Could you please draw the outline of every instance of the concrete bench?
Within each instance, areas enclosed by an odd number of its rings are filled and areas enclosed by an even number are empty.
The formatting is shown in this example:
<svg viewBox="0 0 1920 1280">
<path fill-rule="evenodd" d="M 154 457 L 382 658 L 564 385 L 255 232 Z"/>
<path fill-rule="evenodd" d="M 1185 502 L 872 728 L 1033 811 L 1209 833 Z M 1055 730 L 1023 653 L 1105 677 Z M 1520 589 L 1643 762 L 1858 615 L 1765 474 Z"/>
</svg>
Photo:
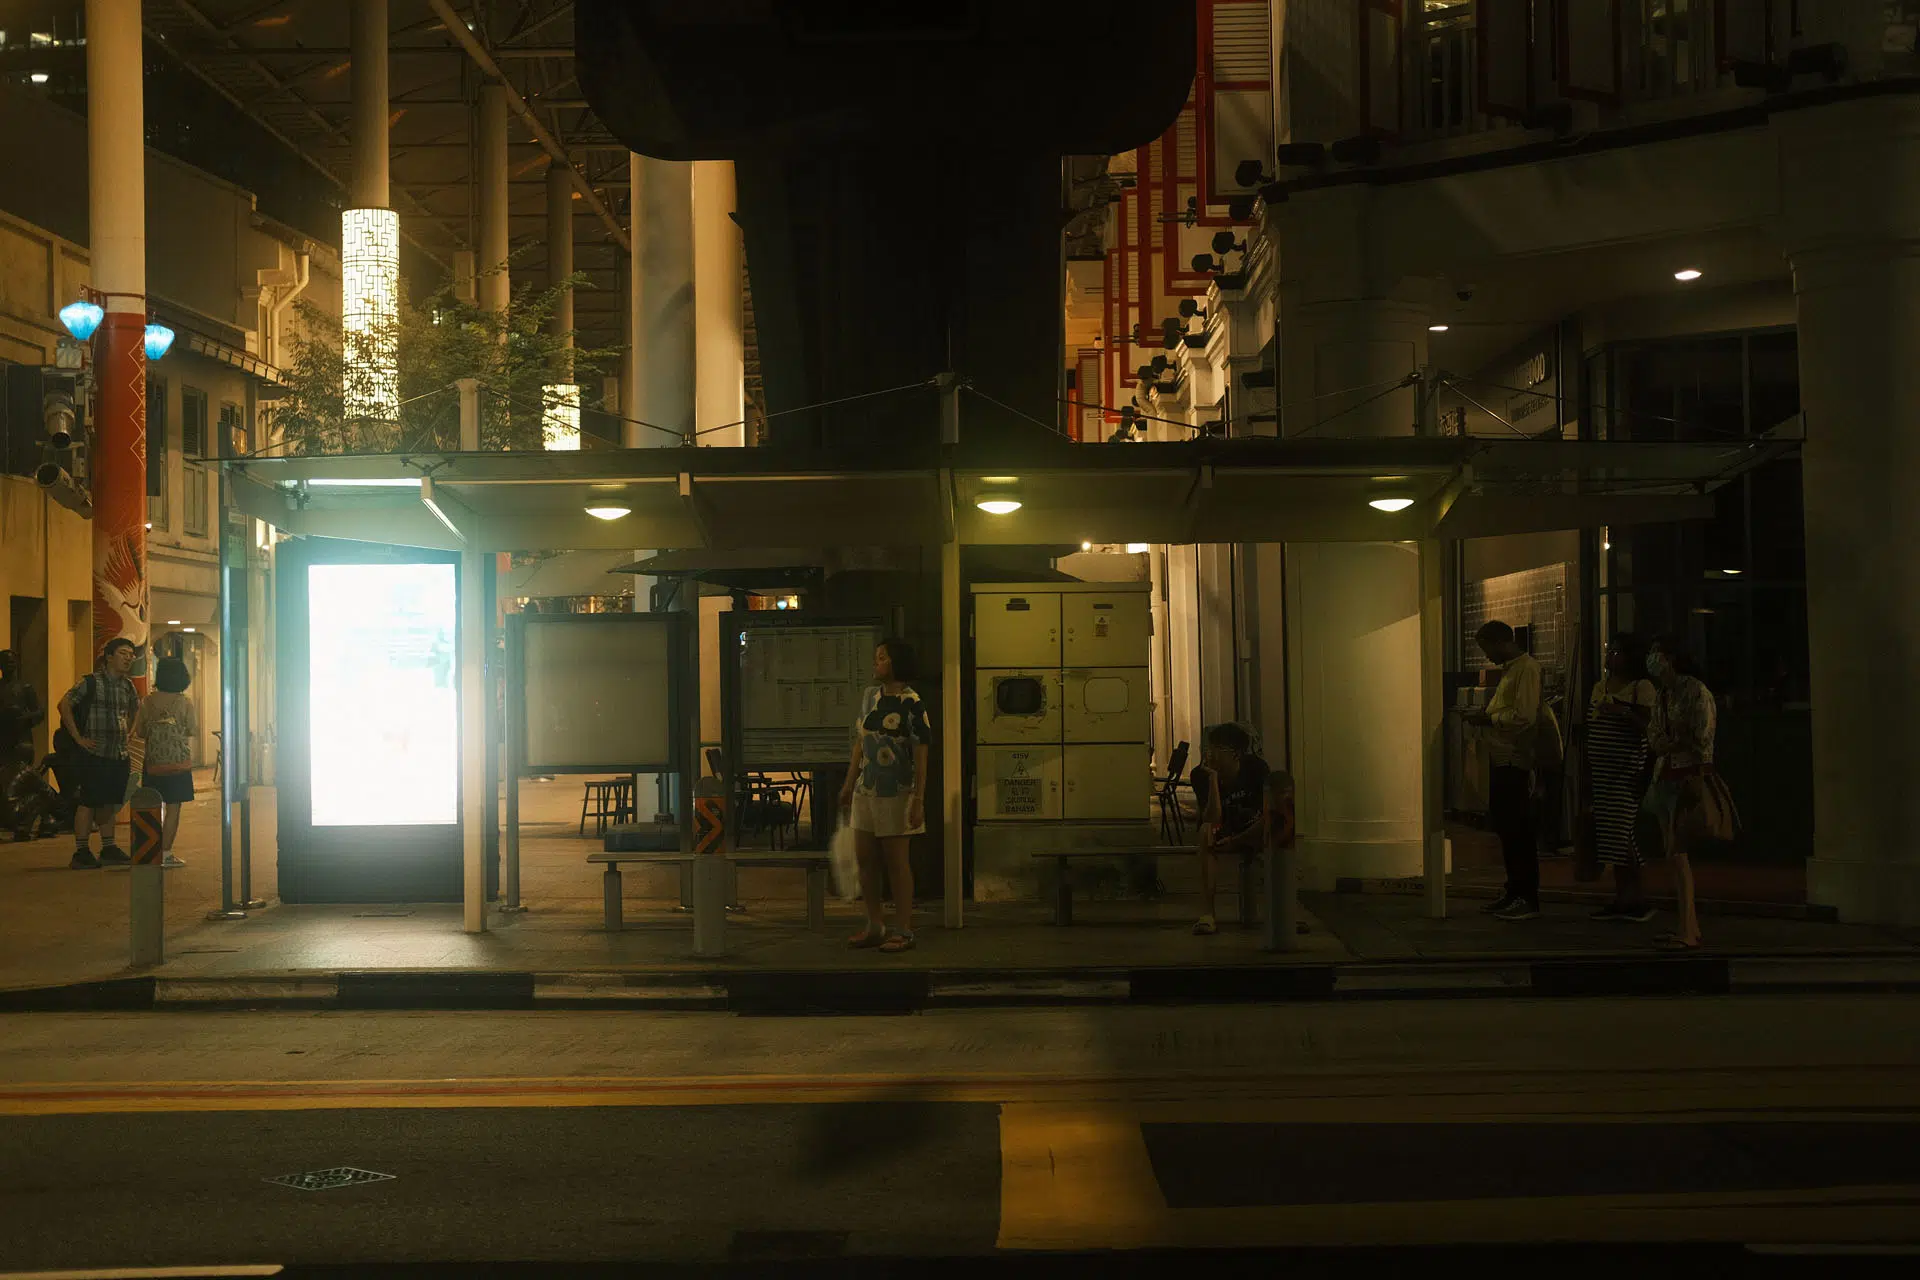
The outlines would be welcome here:
<svg viewBox="0 0 1920 1280">
<path fill-rule="evenodd" d="M 1292 949 L 1292 938 L 1297 932 L 1297 893 L 1278 891 L 1283 883 L 1291 890 L 1295 875 L 1292 849 L 1268 852 L 1254 851 L 1221 855 L 1239 859 L 1238 922 L 1248 927 L 1264 919 L 1266 925 L 1264 946 L 1270 950 Z M 1131 856 L 1166 857 L 1193 857 L 1200 851 L 1194 846 L 1144 846 L 1136 847 L 1084 847 L 1034 852 L 1032 858 L 1053 860 L 1057 869 L 1054 924 L 1064 926 L 1073 924 L 1072 864 L 1077 860 Z M 1254 866 L 1265 866 L 1266 910 L 1258 913 L 1253 885 Z"/>
<path fill-rule="evenodd" d="M 588 854 L 588 863 L 606 866 L 603 881 L 604 927 L 617 933 L 623 926 L 623 888 L 620 868 L 624 864 L 670 864 L 680 867 L 684 885 L 692 865 L 700 858 L 723 857 L 733 868 L 788 867 L 806 871 L 807 919 L 809 929 L 821 931 L 826 928 L 826 901 L 831 859 L 826 852 L 787 851 L 775 852 L 742 852 L 724 855 L 655 850 L 613 851 Z"/>
</svg>

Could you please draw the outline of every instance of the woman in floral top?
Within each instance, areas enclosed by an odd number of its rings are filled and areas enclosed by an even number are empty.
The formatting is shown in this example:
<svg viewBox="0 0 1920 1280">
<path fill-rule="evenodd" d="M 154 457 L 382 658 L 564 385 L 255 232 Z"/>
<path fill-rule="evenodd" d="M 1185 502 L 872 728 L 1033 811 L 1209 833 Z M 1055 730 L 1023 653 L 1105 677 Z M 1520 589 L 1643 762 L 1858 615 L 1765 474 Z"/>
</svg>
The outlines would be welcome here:
<svg viewBox="0 0 1920 1280">
<path fill-rule="evenodd" d="M 1648 722 L 1647 741 L 1658 762 L 1645 807 L 1659 824 L 1675 874 L 1680 926 L 1676 933 L 1662 935 L 1657 944 L 1662 950 L 1695 950 L 1701 945 L 1691 853 L 1707 842 L 1732 840 L 1739 824 L 1731 793 L 1714 768 L 1717 709 L 1712 693 L 1694 674 L 1686 652 L 1672 638 L 1659 638 L 1651 643 L 1645 665 L 1657 692 Z"/>
<path fill-rule="evenodd" d="M 930 724 L 923 702 L 906 682 L 913 674 L 914 654 L 903 640 L 888 639 L 875 649 L 872 672 L 878 683 L 865 691 L 848 774 L 839 799 L 854 832 L 868 921 L 865 928 L 849 940 L 851 946 L 898 954 L 916 944 L 912 924 L 913 888 L 909 837 L 923 832 Z M 883 858 L 886 882 L 891 884 L 896 905 L 896 925 L 891 931 L 885 927 L 883 907 Z"/>
</svg>

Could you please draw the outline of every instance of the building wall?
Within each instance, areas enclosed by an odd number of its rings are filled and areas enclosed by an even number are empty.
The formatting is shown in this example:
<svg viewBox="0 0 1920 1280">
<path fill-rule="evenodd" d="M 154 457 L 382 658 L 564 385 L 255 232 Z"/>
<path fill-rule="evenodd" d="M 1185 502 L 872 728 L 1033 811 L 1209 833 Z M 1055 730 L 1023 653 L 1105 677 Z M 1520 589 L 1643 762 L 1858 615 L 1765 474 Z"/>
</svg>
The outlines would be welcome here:
<svg viewBox="0 0 1920 1280">
<path fill-rule="evenodd" d="M 0 474 L 0 597 L 9 605 L 0 615 L 0 646 L 21 652 L 23 676 L 36 688 L 50 709 L 91 665 L 91 522 L 48 500 L 31 479 Z M 36 749 L 43 754 L 50 745 L 52 710 L 48 721 L 35 732 Z M 15 628 L 16 614 L 24 625 Z"/>
</svg>

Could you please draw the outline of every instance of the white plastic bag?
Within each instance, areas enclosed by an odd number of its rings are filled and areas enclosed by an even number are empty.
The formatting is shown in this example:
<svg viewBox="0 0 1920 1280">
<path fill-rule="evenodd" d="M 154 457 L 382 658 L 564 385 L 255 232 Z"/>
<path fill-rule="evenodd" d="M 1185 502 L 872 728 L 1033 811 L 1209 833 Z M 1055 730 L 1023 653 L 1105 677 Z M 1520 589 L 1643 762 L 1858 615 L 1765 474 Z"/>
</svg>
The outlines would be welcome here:
<svg viewBox="0 0 1920 1280">
<path fill-rule="evenodd" d="M 861 890 L 855 831 L 843 821 L 837 824 L 829 846 L 833 876 L 837 892 L 843 901 L 851 902 L 859 898 Z"/>
</svg>

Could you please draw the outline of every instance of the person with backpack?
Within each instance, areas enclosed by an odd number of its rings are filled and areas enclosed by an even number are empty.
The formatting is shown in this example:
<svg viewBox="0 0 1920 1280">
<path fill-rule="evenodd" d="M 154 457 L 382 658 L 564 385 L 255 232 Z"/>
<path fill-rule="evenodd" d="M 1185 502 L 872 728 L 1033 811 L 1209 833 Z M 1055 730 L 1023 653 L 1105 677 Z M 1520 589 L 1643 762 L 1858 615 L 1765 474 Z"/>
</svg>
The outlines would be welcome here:
<svg viewBox="0 0 1920 1280">
<path fill-rule="evenodd" d="M 142 785 L 156 791 L 163 800 L 162 838 L 163 866 L 176 869 L 186 864 L 173 853 L 183 806 L 194 799 L 192 768 L 198 734 L 197 711 L 185 694 L 191 679 L 186 663 L 177 657 L 161 658 L 155 671 L 155 691 L 142 703 L 133 723 L 131 737 L 144 743 Z"/>
<path fill-rule="evenodd" d="M 72 747 L 61 767 L 63 788 L 70 771 L 75 777 L 78 805 L 74 819 L 75 851 L 69 865 L 73 870 L 128 865 L 131 858 L 115 843 L 117 816 L 127 797 L 130 774 L 129 739 L 140 699 L 129 674 L 136 656 L 136 646 L 123 636 L 109 640 L 99 659 L 98 670 L 82 678 L 59 702 L 62 730 Z M 102 844 L 97 859 L 88 842 L 94 826 L 99 827 Z"/>
</svg>

